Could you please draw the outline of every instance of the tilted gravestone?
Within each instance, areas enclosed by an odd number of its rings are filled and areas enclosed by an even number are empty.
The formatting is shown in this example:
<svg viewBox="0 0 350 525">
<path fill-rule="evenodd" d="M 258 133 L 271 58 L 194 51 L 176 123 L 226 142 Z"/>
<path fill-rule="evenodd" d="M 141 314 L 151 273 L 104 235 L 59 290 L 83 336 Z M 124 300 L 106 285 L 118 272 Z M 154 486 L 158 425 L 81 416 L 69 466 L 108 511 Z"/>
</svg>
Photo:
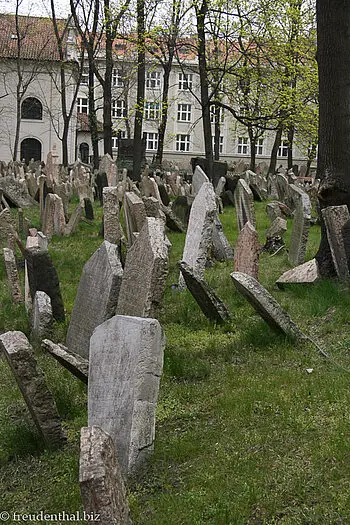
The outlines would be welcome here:
<svg viewBox="0 0 350 525">
<path fill-rule="evenodd" d="M 46 196 L 42 227 L 43 232 L 46 236 L 50 237 L 54 234 L 59 235 L 63 235 L 66 227 L 64 211 L 62 199 L 57 195 L 53 194 L 49 194 Z"/>
<path fill-rule="evenodd" d="M 118 182 L 117 167 L 115 162 L 109 154 L 107 152 L 101 159 L 99 167 L 99 174 L 106 173 L 109 187 L 110 186 L 116 186 L 117 182 Z"/>
<path fill-rule="evenodd" d="M 305 340 L 306 336 L 299 330 L 295 324 L 274 298 L 269 293 L 259 282 L 252 277 L 239 272 L 232 272 L 231 277 L 235 286 L 239 293 L 244 296 L 257 312 L 271 328 L 284 333 L 293 339 L 301 340 Z"/>
<path fill-rule="evenodd" d="M 33 303 L 32 320 L 32 337 L 35 339 L 41 339 L 49 335 L 52 327 L 53 318 L 52 313 L 51 301 L 49 296 L 45 292 L 41 291 L 37 291 L 35 295 Z"/>
<path fill-rule="evenodd" d="M 337 274 L 340 279 L 346 280 L 350 277 L 349 272 L 348 261 L 344 239 L 344 227 L 350 222 L 350 216 L 348 208 L 345 204 L 340 206 L 331 206 L 324 208 L 321 210 L 327 233 L 327 237 L 331 252 L 333 261 Z"/>
<path fill-rule="evenodd" d="M 51 301 L 53 316 L 55 320 L 60 322 L 65 320 L 65 315 L 63 302 L 60 289 L 58 276 L 48 251 L 34 246 L 35 247 L 25 249 L 25 258 L 27 267 L 29 288 L 32 301 L 34 300 L 35 294 L 38 290 L 43 291 L 50 297 Z"/>
<path fill-rule="evenodd" d="M 124 474 L 134 472 L 143 462 L 153 449 L 155 433 L 155 416 L 160 378 L 162 373 L 165 338 L 161 327 L 157 320 L 117 315 L 103 323 L 95 329 L 90 341 L 88 404 L 88 425 L 98 425 L 111 436 L 115 444 L 118 459 Z"/>
<path fill-rule="evenodd" d="M 90 426 L 81 429 L 79 475 L 79 479 L 81 496 L 85 513 L 91 516 L 99 516 L 98 521 L 101 525 L 131 525 L 130 513 L 128 504 L 126 491 L 121 470 L 116 455 L 114 444 L 112 438 L 98 426 Z"/>
<path fill-rule="evenodd" d="M 218 213 L 215 213 L 212 235 L 213 249 L 213 255 L 218 261 L 233 260 L 234 256 L 233 249 L 230 244 L 224 233 L 222 224 L 219 217 Z"/>
<path fill-rule="evenodd" d="M 105 187 L 103 190 L 103 213 L 104 235 L 104 239 L 110 243 L 118 245 L 123 236 L 119 218 L 119 204 L 118 191 L 117 187 Z"/>
<path fill-rule="evenodd" d="M 105 240 L 84 266 L 82 272 L 67 334 L 66 344 L 69 350 L 83 357 L 88 358 L 89 346 L 89 341 L 95 327 L 114 315 L 118 300 L 123 274 L 123 270 L 119 258 L 117 246 Z"/>
<path fill-rule="evenodd" d="M 234 264 L 236 272 L 241 272 L 251 276 L 258 280 L 259 264 L 259 256 L 261 247 L 259 241 L 257 232 L 252 224 L 248 221 L 244 226 L 239 235 L 235 247 Z"/>
<path fill-rule="evenodd" d="M 10 286 L 11 294 L 13 302 L 18 304 L 23 302 L 23 298 L 17 268 L 15 256 L 13 251 L 8 248 L 3 248 L 5 266 L 8 279 Z"/>
<path fill-rule="evenodd" d="M 80 202 L 73 212 L 68 222 L 65 227 L 64 234 L 66 236 L 68 236 L 75 232 L 78 227 L 80 221 L 82 216 L 83 208 L 82 204 Z"/>
<path fill-rule="evenodd" d="M 5 177 L 0 177 L 0 189 L 8 202 L 13 203 L 16 207 L 25 208 L 35 206 L 39 205 L 30 195 L 28 191 L 27 185 L 25 181 L 21 181 L 17 180 L 11 176 Z"/>
<path fill-rule="evenodd" d="M 86 197 L 85 196 L 83 200 L 84 204 L 85 215 L 86 219 L 87 219 L 91 221 L 94 220 L 94 212 L 92 202 L 90 198 Z"/>
<path fill-rule="evenodd" d="M 276 217 L 266 232 L 266 236 L 269 240 L 269 238 L 273 238 L 277 236 L 283 236 L 283 235 L 287 230 L 287 221 L 281 217 Z"/>
<path fill-rule="evenodd" d="M 283 273 L 276 282 L 276 283 L 279 288 L 283 288 L 288 285 L 293 284 L 312 284 L 318 281 L 320 277 L 317 261 L 313 259 L 302 264 Z"/>
<path fill-rule="evenodd" d="M 58 446 L 64 443 L 66 438 L 61 426 L 55 403 L 53 397 L 46 384 L 43 373 L 38 369 L 37 364 L 33 350 L 26 337 L 22 332 L 15 331 L 11 331 L 0 335 L 0 348 L 4 354 L 9 364 L 22 394 L 35 423 L 40 433 L 47 444 L 51 446 Z"/>
<path fill-rule="evenodd" d="M 192 205 L 188 226 L 182 260 L 189 265 L 197 277 L 203 278 L 207 256 L 212 240 L 213 227 L 216 210 L 215 194 L 211 182 L 203 183 Z M 179 282 L 179 287 L 184 289 L 185 285 L 182 275 L 180 275 Z"/>
<path fill-rule="evenodd" d="M 245 224 L 248 220 L 255 228 L 256 226 L 256 218 L 255 214 L 253 194 L 248 185 L 243 179 L 239 179 L 234 193 L 234 198 L 237 220 L 238 227 L 238 231 L 241 231 Z"/>
<path fill-rule="evenodd" d="M 12 250 L 15 250 L 15 240 L 16 222 L 10 211 L 7 209 L 5 209 L 0 212 L 0 248 L 6 246 L 9 247 L 10 245 Z"/>
<path fill-rule="evenodd" d="M 124 210 L 126 229 L 128 240 L 129 247 L 132 246 L 135 239 L 135 233 L 139 233 L 142 228 L 146 218 L 146 213 L 144 204 L 141 198 L 132 192 L 126 192 L 124 196 Z"/>
<path fill-rule="evenodd" d="M 124 273 L 120 290 L 116 313 L 123 315 L 128 315 L 144 317 L 156 317 L 162 303 L 168 271 L 168 250 L 164 230 L 164 223 L 162 219 L 158 219 L 151 217 L 147 217 L 140 233 L 132 246 L 127 253 L 124 269 Z"/>
<path fill-rule="evenodd" d="M 192 179 L 192 195 L 195 197 L 198 193 L 201 187 L 204 183 L 206 183 L 210 182 L 209 179 L 206 174 L 203 170 L 198 164 L 195 168 L 194 173 Z"/>
<path fill-rule="evenodd" d="M 44 339 L 41 343 L 41 347 L 45 350 L 55 359 L 63 366 L 82 381 L 87 384 L 88 382 L 88 374 L 89 364 L 88 360 L 82 357 L 75 353 L 68 351 L 68 348 L 61 344 L 56 344 L 48 339 Z"/>
<path fill-rule="evenodd" d="M 311 219 L 311 204 L 309 196 L 304 192 L 302 192 L 297 203 L 294 215 L 293 224 L 290 241 L 289 256 L 289 262 L 295 266 L 302 264 L 305 259 L 306 249 Z"/>
</svg>

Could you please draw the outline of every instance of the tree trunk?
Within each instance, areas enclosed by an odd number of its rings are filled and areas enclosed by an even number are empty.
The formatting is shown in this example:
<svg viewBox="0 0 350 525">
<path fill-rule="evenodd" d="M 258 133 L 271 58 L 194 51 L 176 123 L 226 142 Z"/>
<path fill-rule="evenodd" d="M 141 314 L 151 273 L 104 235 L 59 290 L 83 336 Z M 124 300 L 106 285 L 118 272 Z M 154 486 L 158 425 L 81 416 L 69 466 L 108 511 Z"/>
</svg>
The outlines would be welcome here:
<svg viewBox="0 0 350 525">
<path fill-rule="evenodd" d="M 158 130 L 158 146 L 156 155 L 155 162 L 157 166 L 161 167 L 163 158 L 164 144 L 165 134 L 167 122 L 168 114 L 168 94 L 169 90 L 170 78 L 172 63 L 172 57 L 167 64 L 163 66 L 164 71 L 163 86 L 161 113 L 161 119 L 160 124 Z"/>
<path fill-rule="evenodd" d="M 248 127 L 248 132 L 250 143 L 250 170 L 255 172 L 256 164 L 256 138 L 252 129 Z"/>
<path fill-rule="evenodd" d="M 278 152 L 281 142 L 283 130 L 283 129 L 282 125 L 277 129 L 273 146 L 271 153 L 270 164 L 269 168 L 268 173 L 273 174 L 276 172 L 276 168 Z"/>
<path fill-rule="evenodd" d="M 348 75 L 350 70 L 350 3 L 346 0 L 317 0 L 317 30 L 318 48 L 317 55 L 319 78 L 319 139 L 317 175 L 321 180 L 318 197 L 321 209 L 328 206 L 350 204 L 350 120 L 349 116 L 350 100 L 350 92 Z M 321 243 L 316 257 L 321 274 L 325 276 L 334 274 L 334 267 L 324 225 L 322 223 Z"/>
<path fill-rule="evenodd" d="M 293 167 L 293 148 L 294 134 L 295 130 L 294 125 L 291 125 L 288 130 L 288 169 L 292 169 Z"/>
<path fill-rule="evenodd" d="M 138 34 L 137 38 L 138 42 L 137 77 L 137 101 L 135 114 L 134 133 L 134 148 L 133 171 L 133 179 L 137 181 L 141 181 L 142 157 L 142 128 L 144 104 L 145 86 L 145 4 L 144 0 L 137 0 L 137 28 Z"/>
<path fill-rule="evenodd" d="M 95 104 L 95 93 L 93 63 L 94 59 L 93 52 L 88 53 L 89 69 L 88 95 L 89 117 L 89 124 L 92 147 L 92 159 L 93 169 L 99 169 L 99 148 L 98 125 Z"/>
<path fill-rule="evenodd" d="M 112 87 L 111 89 L 112 82 L 113 60 L 112 52 L 113 38 L 112 33 L 111 35 L 112 27 L 111 16 L 109 4 L 109 0 L 105 0 L 104 4 L 106 24 L 106 38 L 105 61 L 105 71 L 103 87 L 103 119 L 104 141 L 104 153 L 112 156 L 112 119 L 111 115 L 112 103 Z"/>
<path fill-rule="evenodd" d="M 16 112 L 16 127 L 14 143 L 13 150 L 13 160 L 15 161 L 17 160 L 19 143 L 20 134 L 21 116 L 21 100 L 20 96 L 19 89 L 17 89 Z"/>
<path fill-rule="evenodd" d="M 219 161 L 220 157 L 220 132 L 221 134 L 220 119 L 221 113 L 220 106 L 216 105 L 215 108 L 215 116 L 214 135 L 215 139 L 214 140 L 214 159 L 215 161 Z"/>
</svg>

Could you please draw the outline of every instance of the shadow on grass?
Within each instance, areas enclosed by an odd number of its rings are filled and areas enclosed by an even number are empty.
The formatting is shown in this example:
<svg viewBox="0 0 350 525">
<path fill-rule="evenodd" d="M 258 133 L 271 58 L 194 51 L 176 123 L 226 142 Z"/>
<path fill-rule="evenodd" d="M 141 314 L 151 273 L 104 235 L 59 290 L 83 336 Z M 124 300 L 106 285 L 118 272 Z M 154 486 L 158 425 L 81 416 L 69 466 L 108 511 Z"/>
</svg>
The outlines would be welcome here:
<svg viewBox="0 0 350 525">
<path fill-rule="evenodd" d="M 14 426 L 8 425 L 5 432 L 2 432 L 1 438 L 0 457 L 0 465 L 6 463 L 19 457 L 29 456 L 27 455 L 35 456 L 40 454 L 45 448 L 45 443 L 39 434 L 35 432 L 35 429 L 30 427 L 24 423 L 20 423 Z"/>
</svg>

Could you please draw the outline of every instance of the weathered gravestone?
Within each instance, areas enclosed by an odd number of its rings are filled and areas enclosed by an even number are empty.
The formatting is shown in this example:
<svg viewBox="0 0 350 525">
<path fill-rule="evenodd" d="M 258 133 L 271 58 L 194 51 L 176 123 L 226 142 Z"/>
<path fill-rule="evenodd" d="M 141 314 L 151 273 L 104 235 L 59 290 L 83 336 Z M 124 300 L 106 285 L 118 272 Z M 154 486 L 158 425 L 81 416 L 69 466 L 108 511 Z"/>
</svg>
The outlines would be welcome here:
<svg viewBox="0 0 350 525">
<path fill-rule="evenodd" d="M 134 472 L 143 462 L 153 449 L 155 433 L 155 416 L 160 378 L 162 373 L 165 338 L 158 320 L 116 315 L 96 328 L 90 340 L 88 407 L 88 426 L 97 425 L 111 436 L 116 447 L 117 456 L 124 475 Z"/>
<path fill-rule="evenodd" d="M 8 202 L 13 203 L 16 207 L 25 208 L 33 206 L 37 206 L 38 204 L 30 195 L 25 181 L 20 181 L 16 179 L 11 176 L 5 177 L 0 177 L 0 189 Z"/>
<path fill-rule="evenodd" d="M 89 364 L 88 360 L 75 353 L 69 351 L 68 348 L 61 344 L 56 344 L 48 339 L 44 339 L 41 344 L 42 348 L 48 352 L 51 356 L 74 375 L 82 381 L 87 384 L 88 382 L 88 376 Z"/>
<path fill-rule="evenodd" d="M 256 226 L 256 219 L 255 214 L 253 194 L 246 182 L 242 179 L 239 179 L 237 183 L 236 188 L 234 194 L 234 198 L 237 220 L 238 227 L 238 231 L 241 231 L 245 224 L 248 220 L 255 228 Z"/>
<path fill-rule="evenodd" d="M 213 227 L 216 210 L 215 193 L 212 185 L 209 181 L 208 183 L 203 183 L 192 205 L 188 226 L 182 260 L 190 266 L 196 277 L 203 278 L 208 251 L 211 246 Z M 185 287 L 184 279 L 180 273 L 179 284 L 180 289 Z"/>
<path fill-rule="evenodd" d="M 103 215 L 104 235 L 104 239 L 110 243 L 118 245 L 123 236 L 119 218 L 119 200 L 117 187 L 105 187 L 103 190 Z"/>
<path fill-rule="evenodd" d="M 281 173 L 278 173 L 276 177 L 276 184 L 278 196 L 279 200 L 288 204 L 289 192 L 289 183 L 287 177 Z"/>
<path fill-rule="evenodd" d="M 15 237 L 16 225 L 15 220 L 11 213 L 8 209 L 5 209 L 0 212 L 0 248 L 5 246 L 9 247 L 10 245 L 12 250 L 15 250 Z"/>
<path fill-rule="evenodd" d="M 311 219 L 311 205 L 309 197 L 305 192 L 302 192 L 297 203 L 294 215 L 292 231 L 290 240 L 289 257 L 289 262 L 295 266 L 302 264 L 305 258 L 308 235 Z"/>
<path fill-rule="evenodd" d="M 171 209 L 174 214 L 178 217 L 182 224 L 186 227 L 188 224 L 192 205 L 194 200 L 194 196 L 178 196 L 172 203 Z"/>
<path fill-rule="evenodd" d="M 42 291 L 37 291 L 35 295 L 33 303 L 32 318 L 32 337 L 35 339 L 41 339 L 48 336 L 51 331 L 53 319 L 51 303 L 50 297 L 46 293 Z"/>
<path fill-rule="evenodd" d="M 15 331 L 11 331 L 0 335 L 0 349 L 4 354 L 9 364 L 22 394 L 35 423 L 42 437 L 49 446 L 58 446 L 64 443 L 66 438 L 61 426 L 55 403 L 53 397 L 46 384 L 43 373 L 37 368 L 37 364 L 33 350 L 26 337 L 22 332 Z"/>
<path fill-rule="evenodd" d="M 105 172 L 101 172 L 103 173 L 97 173 L 96 176 L 95 182 L 97 190 L 96 193 L 99 200 L 102 207 L 103 203 L 103 189 L 108 186 L 108 181 L 107 176 Z"/>
<path fill-rule="evenodd" d="M 3 251 L 4 255 L 4 259 L 6 271 L 10 287 L 12 299 L 14 303 L 22 303 L 23 299 L 20 282 L 18 274 L 15 256 L 13 251 L 8 248 L 4 248 Z"/>
<path fill-rule="evenodd" d="M 118 300 L 123 274 L 123 270 L 119 258 L 117 246 L 105 240 L 84 266 L 80 280 L 67 334 L 66 344 L 69 350 L 85 358 L 89 357 L 89 341 L 95 327 L 114 315 Z"/>
<path fill-rule="evenodd" d="M 206 174 L 203 170 L 198 164 L 195 168 L 194 173 L 192 179 L 192 195 L 195 197 L 198 193 L 201 187 L 204 183 L 206 183 L 210 182 L 209 179 Z"/>
<path fill-rule="evenodd" d="M 257 312 L 267 323 L 271 328 L 284 333 L 293 339 L 300 340 L 305 340 L 306 336 L 302 333 L 288 315 L 278 303 L 260 283 L 252 277 L 239 272 L 233 272 L 231 275 L 235 286 L 239 293 L 244 296 Z"/>
<path fill-rule="evenodd" d="M 146 219 L 146 213 L 144 204 L 141 198 L 132 192 L 126 192 L 124 196 L 124 209 L 125 221 L 126 227 L 129 247 L 131 247 L 135 239 L 135 234 L 140 232 Z"/>
<path fill-rule="evenodd" d="M 180 261 L 178 264 L 185 281 L 187 287 L 206 317 L 214 322 L 221 323 L 230 319 L 230 313 L 227 307 L 204 280 L 196 277 L 190 267 L 184 261 Z"/>
<path fill-rule="evenodd" d="M 84 205 L 85 215 L 86 219 L 90 220 L 90 221 L 94 220 L 94 212 L 92 202 L 90 198 L 86 197 L 83 199 Z"/>
<path fill-rule="evenodd" d="M 313 259 L 302 264 L 283 273 L 276 282 L 276 283 L 279 288 L 283 288 L 288 285 L 295 284 L 312 284 L 318 281 L 320 277 L 317 261 Z"/>
<path fill-rule="evenodd" d="M 257 232 L 252 224 L 248 220 L 245 224 L 238 237 L 235 248 L 234 263 L 235 271 L 244 273 L 253 277 L 258 280 L 259 264 L 259 256 L 261 248 Z"/>
<path fill-rule="evenodd" d="M 25 258 L 27 266 L 28 278 L 30 293 L 32 301 L 33 301 L 37 291 L 44 291 L 51 299 L 52 310 L 54 319 L 59 322 L 64 322 L 65 318 L 64 307 L 59 284 L 59 279 L 57 273 L 50 256 L 47 250 L 42 249 L 38 247 L 33 247 L 25 249 Z"/>
<path fill-rule="evenodd" d="M 233 260 L 234 256 L 233 248 L 231 246 L 224 233 L 222 224 L 219 217 L 218 213 L 215 213 L 212 235 L 213 249 L 213 255 L 218 261 Z"/>
<path fill-rule="evenodd" d="M 83 427 L 81 431 L 80 452 L 79 479 L 81 496 L 85 513 L 91 516 L 99 516 L 98 522 L 102 525 L 131 525 L 130 513 L 128 505 L 127 496 L 122 474 L 116 455 L 114 443 L 110 435 L 97 426 Z"/>
<path fill-rule="evenodd" d="M 107 177 L 109 187 L 110 186 L 116 186 L 117 180 L 117 167 L 115 162 L 109 154 L 107 152 L 101 159 L 99 167 L 99 172 L 100 174 L 105 173 Z"/>
<path fill-rule="evenodd" d="M 165 288 L 168 271 L 168 249 L 164 232 L 164 223 L 161 219 L 157 219 L 152 217 L 147 217 L 141 231 L 134 243 L 127 253 L 123 275 L 116 312 L 118 314 L 145 317 L 156 317 L 162 302 Z"/>
<path fill-rule="evenodd" d="M 281 217 L 276 217 L 266 232 L 266 236 L 268 239 L 273 238 L 277 236 L 283 236 L 283 235 L 287 230 L 287 221 Z"/>
<path fill-rule="evenodd" d="M 45 201 L 45 207 L 43 216 L 42 229 L 44 234 L 50 238 L 54 234 L 59 235 L 63 235 L 66 227 L 64 210 L 62 200 L 58 195 L 52 194 L 47 194 Z"/>
<path fill-rule="evenodd" d="M 68 222 L 65 227 L 64 232 L 64 236 L 68 236 L 75 232 L 79 225 L 82 216 L 83 208 L 82 204 L 80 202 L 73 212 Z"/>
<path fill-rule="evenodd" d="M 346 251 L 346 247 L 344 239 L 344 227 L 350 222 L 350 216 L 348 208 L 345 204 L 340 206 L 331 206 L 324 208 L 321 210 L 327 233 L 327 237 L 333 261 L 337 274 L 340 279 L 346 280 L 350 277 L 349 273 L 348 260 Z"/>
</svg>

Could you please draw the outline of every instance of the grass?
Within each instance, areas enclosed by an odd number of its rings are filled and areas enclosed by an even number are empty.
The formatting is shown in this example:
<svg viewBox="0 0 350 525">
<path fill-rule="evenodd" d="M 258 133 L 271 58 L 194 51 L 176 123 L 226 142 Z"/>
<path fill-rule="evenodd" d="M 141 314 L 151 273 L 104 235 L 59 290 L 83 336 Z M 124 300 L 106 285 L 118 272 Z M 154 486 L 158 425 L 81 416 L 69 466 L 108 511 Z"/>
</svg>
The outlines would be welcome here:
<svg viewBox="0 0 350 525">
<path fill-rule="evenodd" d="M 316 340 L 343 369 L 332 360 L 323 359 L 312 344 L 297 346 L 271 330 L 254 312 L 245 300 L 236 293 L 230 277 L 233 267 L 232 262 L 216 263 L 206 271 L 206 279 L 231 310 L 233 319 L 223 326 L 210 325 L 188 291 L 180 294 L 172 286 L 178 279 L 177 261 L 181 258 L 184 241 L 184 234 L 168 233 L 172 245 L 169 276 L 160 321 L 166 334 L 167 342 L 157 413 L 155 452 L 145 470 L 129 484 L 129 500 L 134 524 L 160 525 L 235 524 L 345 524 L 350 522 L 350 411 L 349 371 L 350 367 L 350 297 L 347 290 L 336 281 L 323 281 L 313 286 L 278 289 L 274 282 L 289 266 L 285 251 L 273 257 L 263 253 L 260 262 L 260 280 L 287 311 L 302 330 Z M 35 347 L 38 361 L 46 376 L 68 435 L 68 444 L 59 451 L 46 450 L 39 438 L 6 362 L 0 360 L 0 486 L 3 509 L 9 512 L 74 512 L 81 509 L 78 481 L 79 439 L 80 427 L 87 424 L 87 393 L 84 385 Z M 71 238 L 52 238 L 50 252 L 59 275 L 68 321 L 55 327 L 53 340 L 64 341 L 82 267 L 102 241 L 98 234 L 102 212 L 96 204 L 94 226 L 83 223 Z M 0 266 L 0 331 L 19 329 L 30 335 L 24 307 L 12 305 L 2 260 Z M 231 244 L 238 238 L 234 209 L 226 209 L 221 219 Z M 264 203 L 256 203 L 259 238 L 264 243 L 264 232 L 268 226 Z M 317 250 L 320 234 L 318 226 L 311 226 L 306 258 L 311 258 Z M 33 225 L 38 225 L 38 210 L 25 210 Z"/>
</svg>

